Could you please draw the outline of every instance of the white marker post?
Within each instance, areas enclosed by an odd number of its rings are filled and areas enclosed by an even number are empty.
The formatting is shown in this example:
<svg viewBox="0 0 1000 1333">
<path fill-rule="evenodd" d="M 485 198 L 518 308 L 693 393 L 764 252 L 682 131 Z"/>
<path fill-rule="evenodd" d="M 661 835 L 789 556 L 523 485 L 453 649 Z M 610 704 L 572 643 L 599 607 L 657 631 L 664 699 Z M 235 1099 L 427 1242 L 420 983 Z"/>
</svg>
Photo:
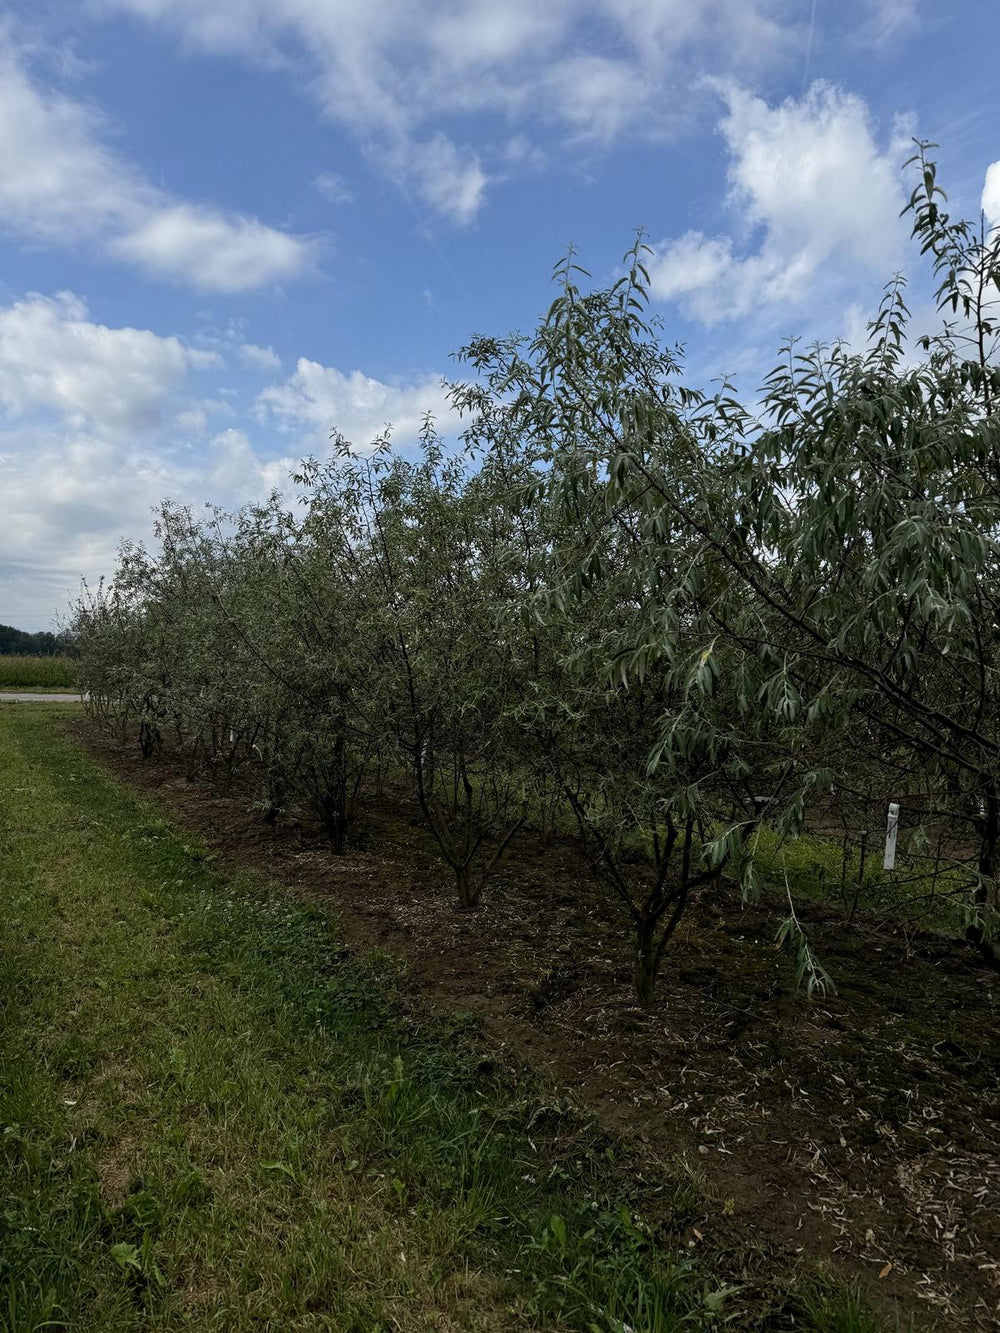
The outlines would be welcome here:
<svg viewBox="0 0 1000 1333">
<path fill-rule="evenodd" d="M 890 803 L 888 809 L 887 827 L 883 868 L 887 870 L 892 870 L 895 864 L 896 848 L 899 819 L 899 803 Z"/>
</svg>

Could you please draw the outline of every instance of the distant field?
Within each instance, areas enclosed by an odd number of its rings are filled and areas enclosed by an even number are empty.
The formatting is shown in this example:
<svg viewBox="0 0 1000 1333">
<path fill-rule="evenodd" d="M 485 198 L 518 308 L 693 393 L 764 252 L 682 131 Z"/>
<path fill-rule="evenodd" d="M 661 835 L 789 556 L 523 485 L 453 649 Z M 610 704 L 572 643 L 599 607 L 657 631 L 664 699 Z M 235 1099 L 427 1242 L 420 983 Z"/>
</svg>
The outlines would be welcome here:
<svg viewBox="0 0 1000 1333">
<path fill-rule="evenodd" d="M 67 657 L 43 657 L 12 655 L 0 655 L 0 689 L 59 689 L 74 688 L 75 661 Z"/>
</svg>

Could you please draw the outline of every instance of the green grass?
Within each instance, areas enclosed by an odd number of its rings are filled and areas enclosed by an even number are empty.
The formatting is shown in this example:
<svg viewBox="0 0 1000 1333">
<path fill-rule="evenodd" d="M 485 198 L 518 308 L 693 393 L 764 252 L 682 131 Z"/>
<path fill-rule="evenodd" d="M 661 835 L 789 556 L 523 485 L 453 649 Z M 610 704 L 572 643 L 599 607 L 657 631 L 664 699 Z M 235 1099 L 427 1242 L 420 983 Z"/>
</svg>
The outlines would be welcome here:
<svg viewBox="0 0 1000 1333">
<path fill-rule="evenodd" d="M 15 655 L 0 655 L 0 690 L 26 689 L 31 690 L 66 690 L 75 688 L 75 661 L 67 657 L 42 657 Z"/>
<path fill-rule="evenodd" d="M 0 712 L 0 856 L 4 899 L 0 925 L 0 1174 L 0 1329 L 13 1333 L 41 1330 L 335 1330 L 339 1331 L 572 1329 L 587 1333 L 661 1333 L 722 1328 L 868 1329 L 863 1323 L 829 1321 L 853 1310 L 833 1293 L 811 1317 L 804 1298 L 780 1300 L 781 1316 L 756 1315 L 684 1246 L 693 1207 L 691 1178 L 681 1171 L 640 1187 L 618 1147 L 564 1101 L 490 1054 L 462 1016 L 414 1021 L 400 1003 L 401 977 L 389 960 L 355 958 L 336 941 L 326 920 L 249 875 L 222 876 L 202 849 L 184 840 L 149 802 L 111 780 L 58 730 L 56 708 L 40 705 Z M 660 1218 L 655 1229 L 642 1221 L 643 1190 L 653 1189 Z"/>
<path fill-rule="evenodd" d="M 805 1324 L 813 1333 L 888 1333 L 889 1326 L 883 1319 L 872 1312 L 855 1289 L 830 1286 L 822 1283 L 818 1283 L 803 1295 L 802 1307 Z M 902 1327 L 897 1323 L 896 1328 Z"/>
<path fill-rule="evenodd" d="M 899 920 L 917 919 L 922 925 L 952 934 L 961 933 L 966 923 L 959 894 L 963 887 L 968 891 L 971 878 L 960 868 L 935 869 L 933 857 L 908 853 L 903 838 L 896 870 L 889 872 L 882 868 L 884 841 L 880 831 L 871 837 L 863 870 L 858 845 L 853 840 L 845 863 L 842 840 L 809 833 L 783 837 L 772 828 L 762 824 L 754 834 L 753 847 L 756 870 L 761 881 L 782 892 L 786 883 L 795 897 L 840 904 L 847 913 L 857 909 L 863 915 L 890 915 Z"/>
</svg>

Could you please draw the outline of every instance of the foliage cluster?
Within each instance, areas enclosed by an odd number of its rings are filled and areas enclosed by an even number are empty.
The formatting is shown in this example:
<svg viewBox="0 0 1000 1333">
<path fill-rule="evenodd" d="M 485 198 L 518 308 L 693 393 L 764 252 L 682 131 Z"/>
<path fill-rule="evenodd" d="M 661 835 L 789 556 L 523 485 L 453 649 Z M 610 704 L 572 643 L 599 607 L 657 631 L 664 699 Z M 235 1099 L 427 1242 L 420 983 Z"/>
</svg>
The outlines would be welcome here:
<svg viewBox="0 0 1000 1333">
<path fill-rule="evenodd" d="M 556 267 L 557 297 L 532 337 L 476 338 L 462 353 L 470 380 L 451 389 L 466 424 L 461 451 L 447 451 L 428 421 L 418 458 L 395 456 L 386 437 L 360 455 L 338 438 L 332 460 L 302 465 L 298 511 L 278 500 L 204 520 L 166 504 L 158 517 L 159 550 L 125 546 L 113 583 L 79 605 L 74 625 L 91 712 L 151 756 L 168 744 L 196 767 L 243 776 L 256 785 L 264 818 L 306 805 L 341 851 L 364 784 L 407 783 L 450 869 L 461 908 L 475 908 L 508 842 L 522 828 L 572 824 L 630 925 L 638 999 L 649 1006 L 665 950 L 693 893 L 755 892 L 755 832 L 762 822 L 783 836 L 858 802 L 907 801 L 915 848 L 944 822 L 975 848 L 969 874 L 947 885 L 961 903 L 969 938 L 992 961 L 1000 851 L 1000 370 L 990 301 L 1000 283 L 1000 237 L 950 219 L 924 144 L 910 203 L 915 235 L 939 277 L 940 329 L 909 344 L 902 278 L 891 281 L 863 349 L 786 346 L 752 413 L 725 383 L 709 394 L 685 384 L 680 356 L 648 314 L 644 245 L 638 238 L 613 286 L 587 291 L 572 253 Z M 811 989 L 831 984 L 809 949 L 789 891 L 789 914 L 779 932 Z"/>
</svg>

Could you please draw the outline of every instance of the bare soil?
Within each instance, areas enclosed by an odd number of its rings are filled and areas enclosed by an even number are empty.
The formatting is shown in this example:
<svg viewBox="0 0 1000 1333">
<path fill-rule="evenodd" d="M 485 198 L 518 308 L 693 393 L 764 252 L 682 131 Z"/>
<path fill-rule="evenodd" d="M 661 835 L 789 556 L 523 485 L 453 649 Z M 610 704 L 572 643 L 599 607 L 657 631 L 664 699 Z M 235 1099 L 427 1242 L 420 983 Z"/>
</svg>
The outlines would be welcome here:
<svg viewBox="0 0 1000 1333">
<path fill-rule="evenodd" d="M 730 1249 L 735 1238 L 779 1254 L 817 1259 L 897 1305 L 914 1328 L 989 1329 L 1000 1328 L 1000 981 L 963 942 L 844 920 L 839 908 L 807 906 L 799 913 L 815 950 L 837 984 L 837 995 L 810 999 L 795 990 L 790 963 L 773 948 L 777 918 L 773 904 L 744 905 L 727 888 L 695 901 L 668 952 L 653 1013 L 638 1010 L 632 999 L 628 934 L 617 905 L 572 844 L 525 833 L 516 840 L 477 913 L 455 911 L 448 869 L 437 857 L 414 807 L 391 796 L 365 802 L 349 852 L 337 858 L 303 822 L 269 829 L 241 795 L 187 780 L 169 762 L 147 763 L 77 722 L 80 737 L 115 774 L 156 795 L 224 861 L 253 865 L 295 894 L 332 912 L 350 944 L 398 954 L 424 1000 L 477 1015 L 491 1041 L 555 1077 L 609 1126 L 637 1140 L 651 1161 L 682 1157 L 707 1178 L 706 1215 L 692 1232 L 691 1244 Z"/>
</svg>

